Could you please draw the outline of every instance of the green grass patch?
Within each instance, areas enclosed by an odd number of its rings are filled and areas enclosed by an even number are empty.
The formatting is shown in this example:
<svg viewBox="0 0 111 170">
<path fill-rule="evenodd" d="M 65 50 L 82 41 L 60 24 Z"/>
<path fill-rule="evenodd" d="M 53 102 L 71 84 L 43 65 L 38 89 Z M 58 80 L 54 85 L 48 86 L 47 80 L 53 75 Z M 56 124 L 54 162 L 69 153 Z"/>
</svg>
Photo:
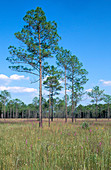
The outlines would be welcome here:
<svg viewBox="0 0 111 170">
<path fill-rule="evenodd" d="M 0 169 L 3 170 L 16 170 L 14 169 L 23 170 L 64 170 L 101 170 L 107 170 L 111 169 L 111 123 L 110 121 L 106 127 L 103 123 L 95 124 L 89 124 L 89 128 L 84 129 L 81 127 L 81 123 L 70 123 L 72 122 L 65 123 L 60 121 L 51 123 L 51 127 L 49 129 L 47 121 L 43 124 L 43 128 L 39 128 L 37 122 L 25 123 L 24 122 L 17 124 L 0 124 Z"/>
</svg>

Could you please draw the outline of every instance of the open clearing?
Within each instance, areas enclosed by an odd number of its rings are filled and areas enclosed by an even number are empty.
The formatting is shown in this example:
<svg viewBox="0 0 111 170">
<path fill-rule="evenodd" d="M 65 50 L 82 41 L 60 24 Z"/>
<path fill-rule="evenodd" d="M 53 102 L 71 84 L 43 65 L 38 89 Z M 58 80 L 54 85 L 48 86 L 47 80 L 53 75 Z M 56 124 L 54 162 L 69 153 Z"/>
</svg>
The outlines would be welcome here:
<svg viewBox="0 0 111 170">
<path fill-rule="evenodd" d="M 84 170 L 82 169 L 91 170 L 107 170 L 111 169 L 111 120 L 101 119 L 96 122 L 95 119 L 77 119 L 77 122 L 71 123 L 71 119 L 65 124 L 63 119 L 54 119 L 54 122 L 51 123 L 51 127 L 48 127 L 48 120 L 46 119 L 43 120 L 43 128 L 39 128 L 37 119 L 1 119 L 0 122 L 0 169 L 6 170 L 25 169 L 36 170 L 34 169 L 41 170 Z M 85 129 L 81 128 L 82 121 L 86 121 L 89 122 L 89 128 Z"/>
</svg>

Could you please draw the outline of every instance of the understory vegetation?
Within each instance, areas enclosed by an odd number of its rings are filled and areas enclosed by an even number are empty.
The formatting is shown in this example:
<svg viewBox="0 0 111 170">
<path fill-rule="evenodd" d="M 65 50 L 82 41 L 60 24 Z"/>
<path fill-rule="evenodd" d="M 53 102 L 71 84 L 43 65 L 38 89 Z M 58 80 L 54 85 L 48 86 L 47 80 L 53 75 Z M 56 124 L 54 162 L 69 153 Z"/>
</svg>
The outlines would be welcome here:
<svg viewBox="0 0 111 170">
<path fill-rule="evenodd" d="M 77 122 L 71 123 L 71 120 L 68 119 L 68 123 L 64 123 L 64 120 L 60 119 L 54 119 L 54 121 L 49 129 L 48 122 L 44 120 L 43 128 L 39 128 L 37 121 L 30 120 L 30 122 L 23 122 L 19 120 L 15 123 L 15 121 L 10 119 L 9 121 L 2 119 L 2 123 L 0 125 L 0 169 L 9 169 L 13 170 L 18 169 L 27 169 L 36 170 L 34 169 L 43 170 L 77 170 L 77 169 L 81 170 L 85 169 L 87 170 L 91 169 L 95 170 L 101 170 L 99 169 L 106 170 L 111 169 L 111 121 L 104 121 L 106 120 L 97 121 L 89 119 L 88 124 L 88 128 L 82 128 L 82 121 L 78 118 Z M 86 122 L 86 120 L 83 121 Z"/>
</svg>

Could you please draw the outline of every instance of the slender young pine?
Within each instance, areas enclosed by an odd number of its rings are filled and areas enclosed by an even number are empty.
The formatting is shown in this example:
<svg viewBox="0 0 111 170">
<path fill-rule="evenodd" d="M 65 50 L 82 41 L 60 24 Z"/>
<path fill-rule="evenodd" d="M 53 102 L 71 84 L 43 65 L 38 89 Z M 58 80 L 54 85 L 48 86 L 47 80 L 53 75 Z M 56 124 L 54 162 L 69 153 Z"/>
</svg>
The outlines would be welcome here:
<svg viewBox="0 0 111 170">
<path fill-rule="evenodd" d="M 51 111 L 51 121 L 53 121 L 53 99 L 54 95 L 58 95 L 60 93 L 57 91 L 60 91 L 62 87 L 59 82 L 61 75 L 61 71 L 59 71 L 58 72 L 57 67 L 52 66 L 50 67 L 49 65 L 49 69 L 47 71 L 47 76 L 48 76 L 47 78 L 43 83 L 45 87 L 49 92 L 49 116 L 50 114 L 50 109 Z"/>
<path fill-rule="evenodd" d="M 49 128 L 50 126 L 50 121 L 51 109 L 51 88 L 49 88 Z"/>
<path fill-rule="evenodd" d="M 67 91 L 66 93 L 67 90 L 67 86 L 66 88 L 67 84 L 66 82 L 67 80 L 67 76 L 68 64 L 71 56 L 71 52 L 65 49 L 65 51 L 62 46 L 56 56 L 57 61 L 57 65 L 62 67 L 63 69 L 64 67 L 64 71 L 65 83 L 65 122 L 67 122 Z"/>
<path fill-rule="evenodd" d="M 78 99 L 78 95 L 82 96 L 81 95 L 81 90 L 83 89 L 83 85 L 89 80 L 86 77 L 86 75 L 89 73 L 84 69 L 82 69 L 83 64 L 81 62 L 80 63 L 78 59 L 74 54 L 72 57 L 71 55 L 70 61 L 68 65 L 68 70 L 69 70 L 68 74 L 68 78 L 71 82 L 71 85 L 68 87 L 70 88 L 72 92 L 71 91 L 72 95 L 71 93 L 72 107 L 72 123 L 74 118 L 74 113 L 76 105 L 76 103 Z"/>
<path fill-rule="evenodd" d="M 60 39 L 59 35 L 57 33 L 57 24 L 53 21 L 54 22 L 48 21 L 47 23 L 45 14 L 43 11 L 40 7 L 38 7 L 34 10 L 32 10 L 28 11 L 23 19 L 26 23 L 21 31 L 22 32 L 19 32 L 15 33 L 16 38 L 21 41 L 23 45 L 22 46 L 17 48 L 13 46 L 11 46 L 9 47 L 9 51 L 11 55 L 11 57 L 8 57 L 7 60 L 11 62 L 15 66 L 10 66 L 9 68 L 15 71 L 29 73 L 33 75 L 38 76 L 39 86 L 39 127 L 42 127 L 42 75 L 43 61 L 45 58 L 52 57 L 58 49 L 58 42 Z"/>
</svg>

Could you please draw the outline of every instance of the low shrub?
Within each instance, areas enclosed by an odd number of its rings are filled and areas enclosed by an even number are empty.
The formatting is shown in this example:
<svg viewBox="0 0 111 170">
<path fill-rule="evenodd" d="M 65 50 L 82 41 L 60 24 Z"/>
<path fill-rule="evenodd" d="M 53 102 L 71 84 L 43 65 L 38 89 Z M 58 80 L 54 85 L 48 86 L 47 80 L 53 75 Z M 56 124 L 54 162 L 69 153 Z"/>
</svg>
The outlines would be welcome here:
<svg viewBox="0 0 111 170">
<path fill-rule="evenodd" d="M 83 122 L 81 126 L 83 129 L 88 129 L 89 127 L 89 126 L 88 122 Z"/>
</svg>

